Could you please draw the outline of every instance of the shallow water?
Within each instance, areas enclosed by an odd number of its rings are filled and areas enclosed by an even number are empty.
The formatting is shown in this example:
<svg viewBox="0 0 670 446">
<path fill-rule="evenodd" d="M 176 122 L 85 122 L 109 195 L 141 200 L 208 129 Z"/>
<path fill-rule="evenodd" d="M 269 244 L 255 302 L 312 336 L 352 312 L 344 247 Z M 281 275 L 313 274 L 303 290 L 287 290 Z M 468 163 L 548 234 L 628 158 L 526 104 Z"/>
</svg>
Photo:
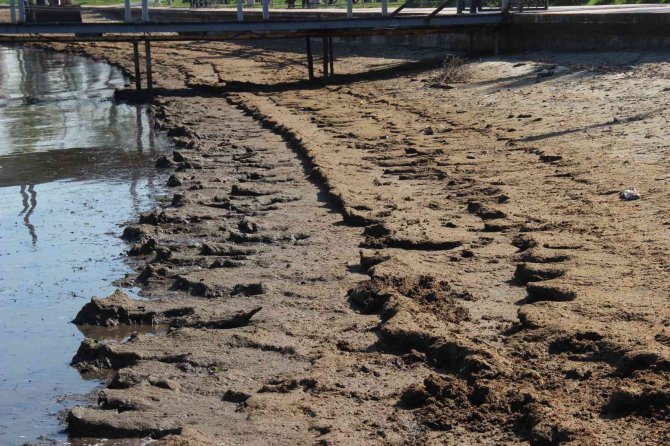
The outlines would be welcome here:
<svg viewBox="0 0 670 446">
<path fill-rule="evenodd" d="M 0 47 L 0 445 L 16 445 L 42 437 L 66 441 L 58 415 L 99 384 L 85 381 L 68 365 L 84 336 L 69 322 L 92 295 L 105 296 L 114 290 L 113 282 L 130 270 L 121 255 L 126 246 L 118 237 L 122 224 L 153 204 L 165 179 L 151 166 L 157 155 L 171 149 L 168 138 L 155 132 L 143 107 L 114 103 L 111 99 L 114 88 L 124 86 L 126 80 L 118 69 L 77 56 L 28 49 Z"/>
</svg>

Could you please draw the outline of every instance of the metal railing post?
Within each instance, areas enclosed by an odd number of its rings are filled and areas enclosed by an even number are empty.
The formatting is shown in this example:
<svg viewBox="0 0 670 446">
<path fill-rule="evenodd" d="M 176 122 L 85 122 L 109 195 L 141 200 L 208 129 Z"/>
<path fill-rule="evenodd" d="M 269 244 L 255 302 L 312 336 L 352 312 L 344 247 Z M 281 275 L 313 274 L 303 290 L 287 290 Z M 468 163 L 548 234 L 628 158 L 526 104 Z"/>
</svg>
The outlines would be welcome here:
<svg viewBox="0 0 670 446">
<path fill-rule="evenodd" d="M 346 5 L 347 14 L 347 18 L 352 18 L 353 16 L 353 0 L 347 0 Z"/>
<path fill-rule="evenodd" d="M 9 4 L 10 10 L 10 17 L 11 23 L 16 23 L 16 7 L 15 0 L 10 0 Z"/>
<path fill-rule="evenodd" d="M 19 0 L 18 6 L 19 18 L 19 22 L 24 23 L 26 20 L 26 15 L 25 0 Z"/>
<path fill-rule="evenodd" d="M 388 0 L 382 0 L 381 4 L 382 10 L 382 16 L 387 16 L 388 14 Z"/>
<path fill-rule="evenodd" d="M 124 0 L 124 18 L 125 22 L 130 22 L 132 21 L 131 12 L 131 5 L 130 0 Z"/>
<path fill-rule="evenodd" d="M 149 0 L 142 0 L 142 22 L 148 22 L 149 20 L 148 1 Z"/>
<path fill-rule="evenodd" d="M 241 21 L 240 22 L 244 20 L 243 5 L 243 0 L 237 0 L 237 21 Z"/>
<path fill-rule="evenodd" d="M 262 14 L 263 20 L 269 20 L 269 0 L 262 0 Z"/>
</svg>

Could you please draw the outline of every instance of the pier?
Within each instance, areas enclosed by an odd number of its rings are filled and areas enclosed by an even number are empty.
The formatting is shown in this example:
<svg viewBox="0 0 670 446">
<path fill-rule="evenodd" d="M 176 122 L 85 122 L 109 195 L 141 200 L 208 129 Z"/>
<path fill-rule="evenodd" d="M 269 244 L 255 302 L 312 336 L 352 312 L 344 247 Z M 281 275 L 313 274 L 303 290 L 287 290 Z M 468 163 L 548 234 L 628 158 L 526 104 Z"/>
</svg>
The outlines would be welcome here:
<svg viewBox="0 0 670 446">
<path fill-rule="evenodd" d="M 308 78 L 314 79 L 311 39 L 323 39 L 324 78 L 333 73 L 333 38 L 357 38 L 371 36 L 438 35 L 468 33 L 471 41 L 475 33 L 486 33 L 490 50 L 496 54 L 502 50 L 517 50 L 538 49 L 538 46 L 595 49 L 610 42 L 620 45 L 663 45 L 669 38 L 670 7 L 662 5 L 621 5 L 586 7 L 548 7 L 542 2 L 511 2 L 503 0 L 498 7 L 468 8 L 461 1 L 454 7 L 447 8 L 448 1 L 431 8 L 411 7 L 411 1 L 390 10 L 386 0 L 381 1 L 380 8 L 362 8 L 354 10 L 352 0 L 348 0 L 345 8 L 272 9 L 268 0 L 262 0 L 262 8 L 246 10 L 243 0 L 237 0 L 237 8 L 219 8 L 177 9 L 161 7 L 149 8 L 146 0 L 135 7 L 127 0 L 123 7 L 89 7 L 84 10 L 98 14 L 101 20 L 56 22 L 27 20 L 25 0 L 10 3 L 10 22 L 0 23 L 0 43 L 103 42 L 127 42 L 133 45 L 136 74 L 140 72 L 140 44 L 144 48 L 149 91 L 151 91 L 151 43 L 165 41 L 202 41 L 307 38 Z"/>
</svg>

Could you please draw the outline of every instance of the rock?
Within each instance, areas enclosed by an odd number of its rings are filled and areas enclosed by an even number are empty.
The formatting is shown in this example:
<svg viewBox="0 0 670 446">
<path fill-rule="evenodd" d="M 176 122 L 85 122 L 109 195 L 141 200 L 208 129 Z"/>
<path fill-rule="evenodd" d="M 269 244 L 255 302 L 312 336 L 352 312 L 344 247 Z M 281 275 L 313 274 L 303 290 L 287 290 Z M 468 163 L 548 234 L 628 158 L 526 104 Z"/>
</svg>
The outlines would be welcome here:
<svg viewBox="0 0 670 446">
<path fill-rule="evenodd" d="M 171 205 L 175 207 L 180 207 L 185 205 L 189 203 L 190 201 L 184 194 L 180 193 L 175 193 L 172 200 Z"/>
<path fill-rule="evenodd" d="M 177 176 L 173 174 L 168 178 L 167 185 L 169 187 L 177 187 L 182 185 L 182 180 Z"/>
<path fill-rule="evenodd" d="M 249 296 L 265 294 L 268 289 L 267 285 L 263 283 L 252 283 L 250 284 L 239 284 L 235 285 L 231 294 L 234 295 L 242 295 Z"/>
<path fill-rule="evenodd" d="M 155 164 L 155 168 L 169 168 L 173 167 L 173 163 L 165 156 L 161 156 L 156 160 Z"/>
<path fill-rule="evenodd" d="M 160 223 L 164 223 L 168 221 L 167 217 L 163 211 L 159 212 L 155 210 L 150 212 L 146 213 L 140 215 L 139 222 L 141 224 L 147 224 L 156 226 L 160 224 Z"/>
<path fill-rule="evenodd" d="M 234 403 L 242 403 L 249 399 L 251 395 L 243 392 L 233 390 L 229 388 L 223 396 L 221 400 Z"/>
<path fill-rule="evenodd" d="M 180 137 L 189 136 L 191 132 L 184 126 L 177 126 L 169 129 L 167 133 L 169 137 Z"/>
<path fill-rule="evenodd" d="M 134 245 L 128 252 L 128 256 L 139 256 L 146 255 L 150 254 L 155 251 L 158 245 L 155 239 L 151 238 L 143 243 L 138 243 Z"/>
<path fill-rule="evenodd" d="M 181 153 L 181 152 L 175 150 L 174 152 L 173 150 L 173 161 L 178 162 L 182 162 L 186 161 L 186 159 Z"/>
<path fill-rule="evenodd" d="M 255 221 L 247 217 L 245 217 L 238 222 L 238 228 L 241 232 L 246 233 L 255 233 L 259 231 L 259 224 Z"/>
<path fill-rule="evenodd" d="M 121 238 L 128 241 L 139 241 L 142 237 L 146 236 L 146 232 L 140 227 L 131 225 L 125 228 Z"/>
</svg>

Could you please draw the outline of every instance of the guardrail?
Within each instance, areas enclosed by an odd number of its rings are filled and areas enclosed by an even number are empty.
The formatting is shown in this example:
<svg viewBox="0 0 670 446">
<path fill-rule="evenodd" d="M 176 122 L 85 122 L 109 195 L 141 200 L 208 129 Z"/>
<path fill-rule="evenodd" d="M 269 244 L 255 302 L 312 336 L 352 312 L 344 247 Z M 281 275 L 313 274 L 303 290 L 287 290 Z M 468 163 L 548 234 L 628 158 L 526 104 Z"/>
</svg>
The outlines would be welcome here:
<svg viewBox="0 0 670 446">
<path fill-rule="evenodd" d="M 444 14 L 443 9 L 455 6 L 456 13 L 466 12 L 468 5 L 470 14 L 485 11 L 501 11 L 548 8 L 547 0 L 410 0 L 400 4 L 396 0 L 390 5 L 391 0 L 374 0 L 375 6 L 366 2 L 365 7 L 354 7 L 355 2 L 362 2 L 366 0 L 306 0 L 303 8 L 296 8 L 294 3 L 281 3 L 284 8 L 275 7 L 272 0 L 230 0 L 229 6 L 207 9 L 195 7 L 197 0 L 191 0 L 192 8 L 187 9 L 162 7 L 157 1 L 153 0 L 154 7 L 159 6 L 156 12 L 160 17 L 180 15 L 188 16 L 188 10 L 200 16 L 193 21 L 203 21 L 203 15 L 211 15 L 215 18 L 210 21 L 219 21 L 223 15 L 225 21 L 235 20 L 241 22 L 248 20 L 247 15 L 251 16 L 253 20 L 269 21 L 272 13 L 278 16 L 281 21 L 290 18 L 315 16 L 324 19 L 345 17 L 351 19 L 354 15 L 367 17 L 372 16 L 390 17 L 402 14 L 420 14 L 431 18 L 439 14 Z M 11 24 L 32 22 L 51 23 L 74 23 L 81 22 L 78 6 L 63 6 L 62 2 L 68 0 L 9 0 L 9 17 Z M 95 12 L 109 20 L 110 15 L 115 16 L 112 20 L 126 23 L 139 22 L 150 23 L 153 18 L 149 0 L 132 1 L 124 0 L 122 5 L 105 7 L 91 7 L 80 10 L 88 14 Z M 37 5 L 34 1 L 40 1 L 42 5 Z"/>
</svg>

